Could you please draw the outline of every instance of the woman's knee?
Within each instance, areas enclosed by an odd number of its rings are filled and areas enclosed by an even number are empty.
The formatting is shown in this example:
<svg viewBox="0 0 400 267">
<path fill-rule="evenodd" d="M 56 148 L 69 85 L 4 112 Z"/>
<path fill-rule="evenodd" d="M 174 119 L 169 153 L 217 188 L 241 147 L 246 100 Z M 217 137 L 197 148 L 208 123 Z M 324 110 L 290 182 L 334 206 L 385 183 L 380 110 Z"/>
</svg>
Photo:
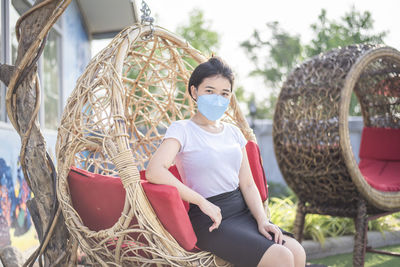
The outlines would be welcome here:
<svg viewBox="0 0 400 267">
<path fill-rule="evenodd" d="M 284 246 L 288 248 L 292 253 L 294 258 L 295 267 L 303 267 L 305 266 L 306 258 L 306 254 L 304 249 L 300 243 L 296 240 L 295 239 L 285 235 L 283 239 L 286 241 Z"/>
<path fill-rule="evenodd" d="M 289 249 L 284 246 L 280 245 L 273 245 L 267 249 L 260 261 L 257 267 L 294 267 L 294 257 L 292 253 Z"/>
</svg>

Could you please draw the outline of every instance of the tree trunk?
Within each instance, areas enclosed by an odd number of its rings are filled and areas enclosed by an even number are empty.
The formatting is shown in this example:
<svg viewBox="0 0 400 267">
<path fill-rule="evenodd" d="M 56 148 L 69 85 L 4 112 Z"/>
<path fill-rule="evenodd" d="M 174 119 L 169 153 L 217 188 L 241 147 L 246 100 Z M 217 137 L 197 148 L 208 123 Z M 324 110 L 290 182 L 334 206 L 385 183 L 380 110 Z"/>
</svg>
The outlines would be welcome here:
<svg viewBox="0 0 400 267">
<path fill-rule="evenodd" d="M 52 222 L 54 202 L 56 198 L 55 186 L 53 181 L 46 154 L 46 144 L 36 118 L 28 138 L 24 156 L 21 163 L 25 165 L 27 177 L 25 177 L 34 196 L 27 204 L 33 220 L 40 241 L 42 241 L 48 226 Z M 20 36 L 18 48 L 18 53 L 15 66 L 0 65 L 0 78 L 8 87 L 11 78 L 14 74 L 28 50 L 37 39 L 39 35 L 60 3 L 66 1 L 58 0 L 45 5 L 34 11 L 23 20 L 20 26 Z M 34 113 L 36 100 L 38 96 L 36 92 L 36 85 L 37 67 L 36 62 L 23 79 L 15 91 L 15 97 L 10 101 L 14 101 L 13 106 L 13 115 L 9 112 L 8 117 L 14 117 L 17 130 L 22 141 L 28 129 L 31 118 Z M 57 261 L 63 253 L 67 253 L 67 257 L 62 260 L 63 264 L 69 265 L 71 251 L 67 248 L 67 244 L 71 238 L 66 228 L 62 214 L 60 214 L 52 236 L 43 255 L 46 267 L 57 262 Z M 34 6 L 45 1 L 37 0 Z"/>
</svg>

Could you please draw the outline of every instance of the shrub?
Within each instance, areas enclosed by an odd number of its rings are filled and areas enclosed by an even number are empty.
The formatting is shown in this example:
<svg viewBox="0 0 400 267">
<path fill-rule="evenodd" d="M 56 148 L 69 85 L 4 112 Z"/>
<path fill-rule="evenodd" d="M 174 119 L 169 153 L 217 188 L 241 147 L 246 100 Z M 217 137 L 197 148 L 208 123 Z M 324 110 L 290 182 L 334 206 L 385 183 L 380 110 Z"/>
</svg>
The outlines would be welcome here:
<svg viewBox="0 0 400 267">
<path fill-rule="evenodd" d="M 323 245 L 326 238 L 347 235 L 354 235 L 355 231 L 353 219 L 349 218 L 337 217 L 327 215 L 311 214 L 306 215 L 304 230 L 304 239 L 311 239 L 319 242 Z M 282 228 L 292 233 L 296 212 L 296 199 L 294 195 L 292 195 L 284 198 L 270 197 L 269 207 L 271 214 L 271 221 Z M 369 222 L 369 231 L 379 231 L 383 234 L 384 231 L 389 231 L 400 230 L 400 212 L 399 212 Z"/>
</svg>

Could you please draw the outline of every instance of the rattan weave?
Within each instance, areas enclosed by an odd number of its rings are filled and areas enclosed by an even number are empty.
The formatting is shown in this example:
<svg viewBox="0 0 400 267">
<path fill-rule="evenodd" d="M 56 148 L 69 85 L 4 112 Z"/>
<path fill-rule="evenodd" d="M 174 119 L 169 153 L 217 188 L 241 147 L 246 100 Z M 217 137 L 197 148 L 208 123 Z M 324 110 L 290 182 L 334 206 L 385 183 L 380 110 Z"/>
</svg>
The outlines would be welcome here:
<svg viewBox="0 0 400 267">
<path fill-rule="evenodd" d="M 160 224 L 141 187 L 138 171 L 145 168 L 148 160 L 161 142 L 164 132 L 172 121 L 189 118 L 195 111 L 195 107 L 186 89 L 188 78 L 193 67 L 206 59 L 186 42 L 163 28 L 155 27 L 153 38 L 145 39 L 151 30 L 148 26 L 135 25 L 124 30 L 89 63 L 68 100 L 63 114 L 57 140 L 58 179 L 58 194 L 67 226 L 74 237 L 78 240 L 81 247 L 95 265 L 112 266 L 148 266 L 155 264 L 173 266 L 221 266 L 229 264 L 206 252 L 193 253 L 185 251 Z M 104 175 L 115 175 L 121 177 L 126 193 L 126 198 L 124 210 L 119 220 L 112 228 L 96 232 L 90 230 L 84 225 L 72 205 L 67 178 L 71 164 Z M 232 122 L 240 128 L 248 140 L 256 140 L 233 96 L 229 109 L 223 119 Z M 133 217 L 137 217 L 138 225 L 129 226 Z M 135 240 L 130 236 L 135 232 L 141 236 Z"/>
<path fill-rule="evenodd" d="M 366 182 L 359 169 L 351 148 L 348 125 L 349 110 L 351 94 L 354 90 L 360 103 L 365 127 L 400 128 L 400 53 L 395 49 L 381 45 L 354 45 L 332 50 L 314 57 L 297 67 L 287 78 L 282 87 L 277 104 L 274 117 L 273 134 L 275 154 L 281 171 L 287 183 L 299 198 L 295 232 L 300 239 L 306 213 L 326 214 L 354 218 L 367 215 L 360 212 L 361 202 L 366 201 L 367 214 L 372 214 L 400 209 L 400 192 L 384 192 L 374 189 Z"/>
</svg>

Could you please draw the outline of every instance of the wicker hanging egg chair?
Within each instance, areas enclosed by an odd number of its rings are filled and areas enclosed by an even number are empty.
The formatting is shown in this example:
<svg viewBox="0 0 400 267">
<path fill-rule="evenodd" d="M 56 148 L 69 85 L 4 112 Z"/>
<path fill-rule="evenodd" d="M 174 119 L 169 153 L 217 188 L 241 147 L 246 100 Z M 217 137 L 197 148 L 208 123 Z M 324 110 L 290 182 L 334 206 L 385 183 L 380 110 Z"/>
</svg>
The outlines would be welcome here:
<svg viewBox="0 0 400 267">
<path fill-rule="evenodd" d="M 314 57 L 297 67 L 287 78 L 281 89 L 274 116 L 273 135 L 275 153 L 281 171 L 286 182 L 299 198 L 294 232 L 297 238 L 301 240 L 304 226 L 304 221 L 306 213 L 314 213 L 355 218 L 356 232 L 353 262 L 354 266 L 362 266 L 364 261 L 368 215 L 377 215 L 400 210 L 400 53 L 393 48 L 376 45 L 354 45 L 343 48 L 336 49 Z M 360 149 L 360 164 L 356 162 L 350 142 L 348 123 L 349 109 L 352 92 L 356 94 L 361 107 L 364 124 Z"/>
<path fill-rule="evenodd" d="M 147 198 L 142 186 L 139 170 L 144 170 L 149 159 L 160 143 L 166 129 L 172 121 L 189 118 L 195 112 L 193 103 L 186 89 L 186 85 L 193 66 L 206 60 L 203 56 L 182 39 L 162 28 L 139 25 L 135 25 L 124 30 L 90 62 L 80 78 L 65 107 L 58 134 L 56 154 L 57 153 L 59 182 L 57 191 L 67 226 L 71 233 L 78 241 L 81 248 L 95 265 L 110 266 L 149 266 L 155 264 L 159 266 L 226 266 L 230 264 L 219 259 L 210 253 L 201 251 L 187 251 L 176 241 L 160 222 Z M 91 220 L 92 228 L 84 224 L 94 218 L 86 218 L 94 212 L 107 206 L 89 208 L 84 213 L 78 207 L 91 198 L 77 202 L 71 196 L 75 190 L 87 190 L 88 195 L 95 183 L 83 188 L 81 184 L 73 190 L 71 182 L 71 165 L 87 171 L 87 178 L 83 182 L 90 182 L 93 173 L 101 181 L 117 175 L 124 186 L 120 194 L 125 194 L 125 200 L 121 207 L 116 221 L 104 229 Z M 247 140 L 256 140 L 233 96 L 230 107 L 222 119 L 239 126 Z M 115 199 L 107 197 L 104 206 Z M 115 190 L 111 181 L 107 190 Z"/>
</svg>

